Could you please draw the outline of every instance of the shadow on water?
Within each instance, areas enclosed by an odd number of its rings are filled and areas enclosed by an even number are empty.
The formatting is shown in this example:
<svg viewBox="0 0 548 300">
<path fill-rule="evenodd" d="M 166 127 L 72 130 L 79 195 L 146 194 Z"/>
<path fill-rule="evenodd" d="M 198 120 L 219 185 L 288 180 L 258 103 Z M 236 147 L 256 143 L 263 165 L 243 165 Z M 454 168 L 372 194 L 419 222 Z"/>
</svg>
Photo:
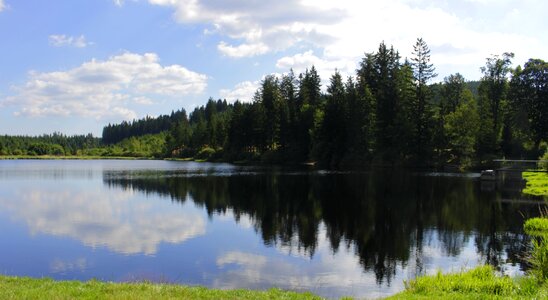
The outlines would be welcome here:
<svg viewBox="0 0 548 300">
<path fill-rule="evenodd" d="M 395 276 L 398 265 L 413 266 L 415 274 L 422 274 L 425 255 L 425 249 L 434 232 L 440 241 L 443 253 L 448 256 L 458 256 L 472 238 L 477 252 L 483 261 L 499 267 L 503 264 L 518 264 L 523 271 L 528 266 L 521 260 L 529 239 L 522 231 L 523 219 L 538 215 L 539 205 L 524 205 L 499 200 L 521 198 L 520 191 L 499 189 L 485 189 L 477 178 L 466 176 L 439 176 L 382 170 L 369 173 L 272 172 L 236 173 L 220 176 L 216 174 L 202 174 L 196 176 L 185 174 L 154 172 L 115 174 L 105 172 L 102 179 L 106 185 L 164 195 L 176 202 L 192 201 L 207 210 L 210 217 L 231 211 L 237 221 L 242 216 L 249 217 L 266 245 L 290 246 L 312 257 L 317 249 L 319 228 L 325 226 L 331 249 L 334 254 L 342 247 L 354 249 L 365 272 L 374 272 L 378 284 L 389 283 Z"/>
</svg>

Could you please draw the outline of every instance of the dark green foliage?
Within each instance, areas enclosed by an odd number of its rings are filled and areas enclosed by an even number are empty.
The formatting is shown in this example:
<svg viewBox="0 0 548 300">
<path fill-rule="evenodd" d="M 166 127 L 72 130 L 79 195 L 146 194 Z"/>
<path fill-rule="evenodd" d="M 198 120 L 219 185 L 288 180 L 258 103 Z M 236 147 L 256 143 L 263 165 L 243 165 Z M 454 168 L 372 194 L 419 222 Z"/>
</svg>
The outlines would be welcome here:
<svg viewBox="0 0 548 300">
<path fill-rule="evenodd" d="M 109 124 L 103 128 L 102 137 L 103 144 L 114 144 L 130 137 L 146 135 L 147 134 L 154 134 L 169 130 L 183 115 L 186 115 L 185 109 L 178 110 L 180 111 L 173 112 L 169 115 L 163 115 L 155 118 L 148 116 L 142 119 L 134 120 L 131 122 L 124 121 L 119 124 Z"/>
<path fill-rule="evenodd" d="M 539 149 L 540 141 L 548 139 L 548 64 L 542 60 L 538 59 L 531 59 L 525 64 L 523 69 L 517 68 L 510 84 L 511 88 L 510 103 L 518 119 L 513 119 L 513 124 L 516 128 L 529 133 L 534 143 L 535 151 Z"/>
<path fill-rule="evenodd" d="M 486 66 L 481 68 L 484 76 L 481 80 L 478 90 L 479 97 L 478 102 L 482 122 L 480 129 L 480 134 L 478 144 L 478 153 L 481 157 L 486 158 L 492 156 L 497 156 L 500 151 L 500 146 L 505 115 L 505 110 L 507 106 L 508 82 L 507 76 L 510 71 L 511 60 L 515 55 L 512 53 L 505 53 L 501 56 L 496 55 L 487 59 Z"/>
<path fill-rule="evenodd" d="M 347 142 L 347 133 L 346 129 L 348 110 L 346 92 L 343 84 L 341 75 L 337 72 L 330 78 L 330 85 L 327 89 L 327 101 L 324 112 L 324 116 L 318 134 L 315 152 L 315 156 L 320 163 L 329 166 L 338 166 L 346 150 Z"/>
<path fill-rule="evenodd" d="M 292 71 L 279 77 L 270 74 L 264 78 L 251 103 L 236 102 L 230 105 L 226 100 L 209 100 L 205 105 L 195 108 L 188 116 L 183 109 L 156 118 L 148 117 L 138 120 L 104 126 L 102 141 L 91 136 L 66 137 L 59 134 L 39 137 L 0 137 L 0 155 L 68 155 L 141 156 L 222 159 L 230 161 L 260 161 L 270 163 L 298 163 L 314 161 L 330 168 L 362 167 L 369 165 L 402 165 L 440 167 L 448 164 L 462 168 L 476 166 L 498 156 L 538 159 L 548 138 L 548 63 L 538 59 L 531 59 L 522 68 L 510 69 L 512 52 L 488 58 L 480 81 L 468 82 L 458 73 L 446 77 L 442 83 L 429 84 L 436 75 L 434 67 L 430 62 L 430 51 L 425 41 L 419 38 L 413 48 L 413 55 L 410 60 L 401 61 L 397 50 L 381 42 L 376 52 L 365 54 L 355 74 L 344 80 L 336 70 L 324 95 L 321 90 L 321 79 L 314 66 L 297 75 Z M 155 147 L 147 147 L 146 142 L 156 143 Z"/>
<path fill-rule="evenodd" d="M 425 41 L 420 37 L 414 46 L 413 56 L 411 59 L 411 66 L 413 71 L 415 86 L 415 97 L 412 98 L 411 105 L 411 116 L 414 129 L 413 134 L 414 156 L 418 164 L 422 164 L 426 162 L 428 157 L 431 157 L 431 151 L 433 116 L 433 110 L 431 104 L 432 94 L 428 82 L 436 76 L 434 67 L 430 62 L 430 51 Z"/>
<path fill-rule="evenodd" d="M 470 167 L 475 153 L 475 146 L 477 142 L 477 138 L 480 122 L 480 117 L 478 113 L 476 103 L 470 91 L 466 89 L 460 96 L 459 102 L 454 111 L 448 113 L 444 118 L 444 131 L 447 137 L 450 157 L 449 162 L 464 168 Z"/>
</svg>

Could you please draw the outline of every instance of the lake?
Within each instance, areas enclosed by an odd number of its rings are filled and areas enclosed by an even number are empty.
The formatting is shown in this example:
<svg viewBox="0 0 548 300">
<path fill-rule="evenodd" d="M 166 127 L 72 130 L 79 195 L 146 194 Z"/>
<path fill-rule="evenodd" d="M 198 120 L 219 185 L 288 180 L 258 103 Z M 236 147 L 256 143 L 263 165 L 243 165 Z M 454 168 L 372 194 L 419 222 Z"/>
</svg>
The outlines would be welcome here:
<svg viewBox="0 0 548 300">
<path fill-rule="evenodd" d="M 478 174 L 421 173 L 389 170 L 362 172 L 331 172 L 306 169 L 239 166 L 227 164 L 163 161 L 87 160 L 2 160 L 0 164 L 0 274 L 10 275 L 85 280 L 94 278 L 109 281 L 148 281 L 201 285 L 220 289 L 237 288 L 264 289 L 272 287 L 300 291 L 308 291 L 330 298 L 349 296 L 370 298 L 390 295 L 404 289 L 403 281 L 421 274 L 454 271 L 488 262 L 506 274 L 520 274 L 527 268 L 522 258 L 530 239 L 522 231 L 524 219 L 538 215 L 540 202 L 533 198 L 525 198 L 521 193 L 522 184 L 511 181 L 480 182 Z"/>
</svg>

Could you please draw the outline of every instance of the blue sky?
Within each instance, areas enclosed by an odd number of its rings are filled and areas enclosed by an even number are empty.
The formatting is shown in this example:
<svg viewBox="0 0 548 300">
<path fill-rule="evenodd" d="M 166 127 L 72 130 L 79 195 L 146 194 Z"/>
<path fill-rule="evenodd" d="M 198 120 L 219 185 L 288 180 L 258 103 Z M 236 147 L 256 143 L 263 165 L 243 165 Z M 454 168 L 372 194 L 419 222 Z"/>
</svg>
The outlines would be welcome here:
<svg viewBox="0 0 548 300">
<path fill-rule="evenodd" d="M 432 61 L 437 69 L 438 81 L 450 74 L 459 72 L 472 81 L 481 77 L 479 69 L 490 55 L 511 52 L 516 54 L 514 65 L 522 64 L 529 58 L 548 59 L 548 0 L 463 0 L 459 1 L 413 0 L 360 1 L 292 0 L 265 1 L 223 0 L 0 0 L 0 134 L 16 134 L 35 135 L 57 131 L 70 134 L 100 133 L 104 125 L 149 115 L 154 116 L 184 108 L 188 111 L 206 102 L 209 97 L 249 101 L 264 74 L 287 72 L 292 67 L 297 73 L 314 64 L 325 82 L 336 68 L 346 76 L 352 75 L 364 53 L 374 51 L 382 40 L 395 46 L 403 57 L 409 56 L 416 37 L 423 37 L 432 49 Z"/>
</svg>

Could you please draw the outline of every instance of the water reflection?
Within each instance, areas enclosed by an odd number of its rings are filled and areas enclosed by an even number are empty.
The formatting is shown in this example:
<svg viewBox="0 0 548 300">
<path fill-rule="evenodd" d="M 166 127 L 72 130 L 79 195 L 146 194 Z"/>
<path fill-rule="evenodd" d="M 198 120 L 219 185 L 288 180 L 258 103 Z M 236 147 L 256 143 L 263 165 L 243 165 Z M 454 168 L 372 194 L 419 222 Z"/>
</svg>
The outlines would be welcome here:
<svg viewBox="0 0 548 300">
<path fill-rule="evenodd" d="M 73 238 L 92 248 L 105 246 L 112 251 L 127 254 L 137 254 L 142 253 L 151 255 L 156 253 L 158 245 L 163 242 L 180 243 L 191 238 L 205 233 L 206 221 L 202 215 L 180 210 L 175 210 L 169 205 L 148 202 L 139 195 L 130 191 L 118 190 L 112 191 L 106 195 L 98 190 L 88 190 L 82 191 L 70 186 L 48 187 L 26 187 L 22 189 L 15 189 L 12 196 L 0 197 L 0 208 L 8 212 L 12 217 L 25 222 L 32 235 L 42 233 Z M 65 269 L 67 264 L 54 263 L 53 269 Z"/>
<path fill-rule="evenodd" d="M 529 240 L 522 232 L 523 219 L 538 214 L 539 209 L 535 198 L 522 203 L 519 185 L 507 187 L 505 182 L 497 182 L 493 189 L 483 187 L 476 175 L 431 174 L 381 171 L 367 173 L 325 172 L 175 162 L 118 162 L 94 161 L 86 162 L 39 162 L 0 162 L 0 244 L 0 269 L 7 274 L 25 276 L 50 276 L 57 279 L 156 280 L 223 288 L 246 288 L 263 289 L 275 286 L 286 289 L 309 290 L 325 297 L 381 297 L 403 290 L 403 281 L 422 273 L 431 273 L 439 269 L 449 271 L 488 262 L 508 273 L 518 272 L 526 267 L 520 259 Z"/>
<path fill-rule="evenodd" d="M 331 253 L 337 253 L 340 248 L 352 249 L 364 271 L 374 273 L 377 282 L 390 284 L 402 266 L 409 272 L 417 274 L 425 272 L 432 254 L 429 244 L 441 248 L 444 256 L 452 257 L 459 256 L 471 241 L 476 249 L 475 257 L 499 267 L 509 263 L 526 267 L 519 258 L 528 242 L 527 238 L 522 232 L 523 219 L 538 214 L 538 206 L 523 206 L 497 201 L 502 198 L 520 197 L 520 193 L 503 195 L 497 192 L 484 192 L 476 179 L 463 177 L 419 176 L 402 172 L 382 172 L 355 174 L 337 174 L 299 173 L 291 175 L 273 172 L 252 176 L 168 176 L 104 177 L 105 184 L 148 193 L 153 192 L 168 196 L 174 201 L 184 203 L 188 199 L 205 208 L 210 216 L 230 212 L 236 220 L 244 216 L 251 219 L 251 223 L 266 245 L 273 245 L 285 251 L 313 257 L 318 249 L 320 229 L 324 228 Z M 249 267 L 242 253 L 233 254 L 220 258 L 220 262 L 231 261 Z M 255 271 L 250 274 L 261 273 L 259 259 L 253 259 Z"/>
</svg>

